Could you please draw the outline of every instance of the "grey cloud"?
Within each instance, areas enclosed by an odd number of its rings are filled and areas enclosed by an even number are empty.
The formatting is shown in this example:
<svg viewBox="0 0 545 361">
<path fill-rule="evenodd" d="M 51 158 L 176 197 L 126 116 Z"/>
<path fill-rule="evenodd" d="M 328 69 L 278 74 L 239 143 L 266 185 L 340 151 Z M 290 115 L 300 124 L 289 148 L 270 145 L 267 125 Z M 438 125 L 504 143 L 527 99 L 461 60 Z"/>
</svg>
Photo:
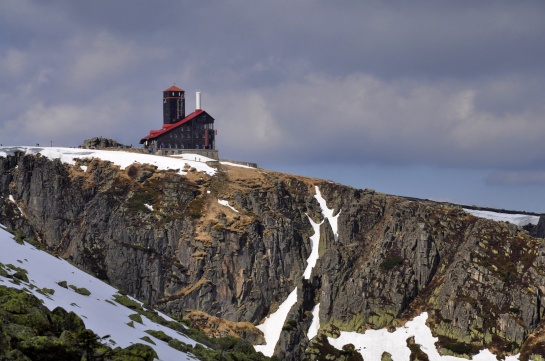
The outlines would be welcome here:
<svg viewBox="0 0 545 361">
<path fill-rule="evenodd" d="M 0 0 L 1 33 L 13 34 L 11 40 L 0 43 L 0 69 L 2 113 L 0 128 L 5 137 L 33 144 L 37 133 L 21 133 L 20 123 L 38 126 L 45 115 L 56 114 L 65 121 L 51 123 L 58 141 L 76 138 L 76 142 L 108 131 L 125 143 L 134 143 L 161 124 L 161 91 L 175 82 L 190 94 L 201 89 L 205 108 L 217 118 L 220 135 L 217 142 L 225 153 L 243 158 L 248 153 L 264 159 L 281 158 L 291 162 L 344 161 L 484 167 L 536 167 L 545 162 L 542 126 L 545 52 L 542 43 L 545 25 L 540 16 L 545 5 L 539 1 L 517 2 L 502 1 L 486 4 L 464 1 L 455 4 L 420 1 L 369 2 L 344 4 L 304 1 L 252 2 L 237 0 L 231 2 L 147 1 L 108 1 L 78 2 L 63 0 L 49 2 Z"/>
<path fill-rule="evenodd" d="M 449 166 L 494 167 L 536 166 L 545 159 L 545 128 L 542 124 L 543 104 L 533 104 L 520 112 L 498 115 L 491 111 L 477 107 L 478 94 L 486 90 L 487 86 L 480 88 L 453 87 L 439 83 L 388 82 L 362 73 L 343 78 L 316 76 L 303 82 L 296 82 L 249 94 L 242 92 L 233 92 L 228 95 L 214 94 L 214 110 L 221 115 L 227 128 L 225 138 L 235 140 L 229 148 L 243 153 L 251 150 L 263 157 L 284 157 L 291 161 L 308 162 L 314 159 L 338 161 L 372 161 L 396 164 L 429 164 Z M 257 132 L 253 128 L 262 121 L 274 125 L 267 143 L 251 136 Z M 258 98 L 263 105 L 256 108 L 253 103 Z"/>
</svg>

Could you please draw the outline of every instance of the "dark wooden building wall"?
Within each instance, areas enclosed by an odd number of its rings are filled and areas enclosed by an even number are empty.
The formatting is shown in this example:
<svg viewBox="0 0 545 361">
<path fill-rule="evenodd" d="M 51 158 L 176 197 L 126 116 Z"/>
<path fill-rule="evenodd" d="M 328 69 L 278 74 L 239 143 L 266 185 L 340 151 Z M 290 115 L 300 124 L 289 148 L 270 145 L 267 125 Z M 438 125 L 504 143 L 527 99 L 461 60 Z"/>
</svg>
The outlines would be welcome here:
<svg viewBox="0 0 545 361">
<path fill-rule="evenodd" d="M 173 124 L 184 118 L 185 118 L 185 92 L 168 91 L 163 92 L 163 124 Z"/>
<path fill-rule="evenodd" d="M 157 147 L 167 149 L 215 149 L 215 140 L 214 119 L 206 114 L 201 114 L 194 119 L 168 132 L 157 137 Z M 208 139 L 204 137 L 208 135 Z"/>
</svg>

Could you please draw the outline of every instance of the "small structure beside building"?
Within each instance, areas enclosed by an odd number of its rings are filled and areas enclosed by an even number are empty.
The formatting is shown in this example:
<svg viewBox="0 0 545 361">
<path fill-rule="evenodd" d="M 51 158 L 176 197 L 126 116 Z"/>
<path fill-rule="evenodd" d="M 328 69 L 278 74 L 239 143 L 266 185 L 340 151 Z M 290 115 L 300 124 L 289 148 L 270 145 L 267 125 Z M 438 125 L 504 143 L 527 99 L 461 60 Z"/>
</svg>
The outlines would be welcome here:
<svg viewBox="0 0 545 361">
<path fill-rule="evenodd" d="M 187 116 L 185 114 L 185 91 L 175 86 L 173 86 L 163 91 L 163 127 L 158 130 L 151 130 L 149 134 L 141 139 L 140 142 L 150 152 L 156 154 L 163 155 L 191 153 L 218 160 L 219 159 L 218 152 L 215 148 L 215 143 L 216 131 L 214 128 L 214 118 L 205 111 L 201 109 L 201 96 L 200 91 L 196 93 L 196 110 Z"/>
</svg>

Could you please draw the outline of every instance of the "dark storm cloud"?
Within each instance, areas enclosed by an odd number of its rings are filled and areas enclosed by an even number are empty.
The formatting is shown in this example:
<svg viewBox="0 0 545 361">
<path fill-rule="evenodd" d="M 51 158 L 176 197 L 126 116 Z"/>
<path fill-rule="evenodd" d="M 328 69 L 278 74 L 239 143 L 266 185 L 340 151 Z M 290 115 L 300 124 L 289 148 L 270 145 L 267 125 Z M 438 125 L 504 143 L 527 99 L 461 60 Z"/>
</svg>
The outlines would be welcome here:
<svg viewBox="0 0 545 361">
<path fill-rule="evenodd" d="M 515 167 L 538 168 L 545 164 L 544 96 L 545 92 L 544 3 L 537 1 L 513 2 L 384 2 L 380 1 L 354 2 L 277 1 L 273 2 L 233 1 L 194 2 L 190 1 L 96 1 L 90 2 L 58 1 L 0 0 L 0 32 L 7 35 L 0 39 L 0 101 L 3 109 L 0 124 L 1 143 L 31 144 L 53 140 L 56 144 L 75 145 L 92 136 L 109 136 L 127 144 L 134 144 L 150 130 L 161 126 L 161 91 L 175 82 L 188 92 L 188 110 L 192 110 L 194 91 L 203 91 L 203 107 L 216 117 L 220 134 L 217 142 L 223 153 L 235 158 L 256 157 L 259 162 L 282 158 L 292 163 L 339 161 L 510 169 Z"/>
</svg>

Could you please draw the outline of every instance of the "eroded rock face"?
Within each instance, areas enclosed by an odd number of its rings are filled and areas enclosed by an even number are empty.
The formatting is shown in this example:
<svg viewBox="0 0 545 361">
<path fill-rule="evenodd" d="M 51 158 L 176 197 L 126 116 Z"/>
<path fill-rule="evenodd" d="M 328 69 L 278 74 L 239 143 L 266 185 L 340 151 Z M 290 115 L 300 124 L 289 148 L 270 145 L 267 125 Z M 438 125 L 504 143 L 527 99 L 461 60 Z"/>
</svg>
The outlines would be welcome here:
<svg viewBox="0 0 545 361">
<path fill-rule="evenodd" d="M 0 223 L 27 234 L 46 247 L 148 303 L 174 315 L 183 316 L 188 309 L 206 311 L 206 327 L 212 328 L 214 317 L 257 324 L 277 308 L 294 288 L 298 288 L 297 302 L 290 310 L 275 353 L 282 360 L 319 359 L 328 355 L 349 359 L 356 356 L 351 350 L 335 351 L 320 334 L 310 342 L 306 335 L 312 319 L 312 309 L 319 302 L 322 331 L 331 333 L 397 325 L 425 310 L 430 314 L 429 323 L 445 351 L 453 349 L 453 343 L 474 351 L 487 347 L 502 355 L 520 351 L 527 354 L 541 345 L 534 336 L 531 344 L 525 342 L 542 323 L 545 262 L 543 240 L 531 237 L 522 229 L 511 225 L 475 218 L 458 207 L 385 195 L 318 180 L 266 171 L 223 166 L 214 178 L 193 171 L 182 177 L 172 172 L 158 172 L 152 166 L 134 165 L 122 171 L 106 162 L 85 159 L 86 170 L 43 158 L 19 155 L 0 159 Z M 313 232 L 308 217 L 319 223 L 324 218 L 313 194 L 317 184 L 329 207 L 339 213 L 337 241 L 327 219 L 320 225 L 319 258 L 309 281 L 302 276 L 311 250 L 309 237 Z M 236 211 L 219 203 L 225 199 Z"/>
</svg>

